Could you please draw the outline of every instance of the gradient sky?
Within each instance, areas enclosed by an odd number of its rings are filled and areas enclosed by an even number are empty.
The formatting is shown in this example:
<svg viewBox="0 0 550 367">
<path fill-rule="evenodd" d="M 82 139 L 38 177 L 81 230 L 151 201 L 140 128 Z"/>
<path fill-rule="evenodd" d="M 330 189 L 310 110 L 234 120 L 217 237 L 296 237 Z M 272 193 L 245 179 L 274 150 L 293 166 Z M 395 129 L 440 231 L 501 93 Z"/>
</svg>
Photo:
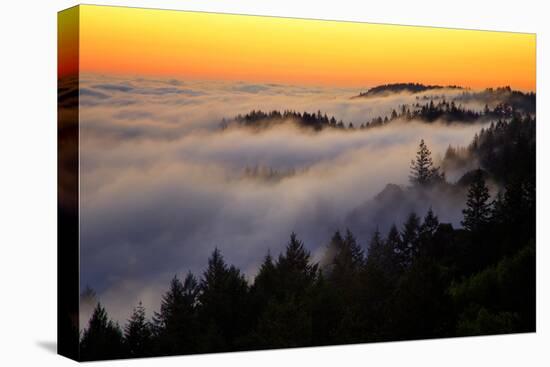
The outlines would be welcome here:
<svg viewBox="0 0 550 367">
<path fill-rule="evenodd" d="M 277 82 L 281 83 L 364 87 L 382 83 L 403 82 L 418 82 L 443 85 L 454 84 L 476 88 L 507 85 L 523 90 L 535 90 L 536 76 L 536 38 L 534 34 L 479 31 L 327 21 L 175 11 L 80 5 L 80 72 L 170 76 L 197 79 L 238 80 L 253 82 Z"/>
</svg>

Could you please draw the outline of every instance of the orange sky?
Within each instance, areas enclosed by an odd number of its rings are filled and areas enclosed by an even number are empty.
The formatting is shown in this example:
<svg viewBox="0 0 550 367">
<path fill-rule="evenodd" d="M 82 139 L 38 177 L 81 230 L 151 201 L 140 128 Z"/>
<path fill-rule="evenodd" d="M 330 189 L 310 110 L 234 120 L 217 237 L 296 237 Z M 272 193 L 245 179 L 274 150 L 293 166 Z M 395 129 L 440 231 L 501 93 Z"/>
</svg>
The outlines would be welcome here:
<svg viewBox="0 0 550 367">
<path fill-rule="evenodd" d="M 454 84 L 475 88 L 509 85 L 516 89 L 535 90 L 536 78 L 535 35 L 503 32 L 494 32 L 342 22 L 175 11 L 80 5 L 80 71 L 123 74 L 160 75 L 185 78 L 231 80 L 363 87 L 382 83 L 401 82 L 420 82 L 430 84 Z"/>
</svg>

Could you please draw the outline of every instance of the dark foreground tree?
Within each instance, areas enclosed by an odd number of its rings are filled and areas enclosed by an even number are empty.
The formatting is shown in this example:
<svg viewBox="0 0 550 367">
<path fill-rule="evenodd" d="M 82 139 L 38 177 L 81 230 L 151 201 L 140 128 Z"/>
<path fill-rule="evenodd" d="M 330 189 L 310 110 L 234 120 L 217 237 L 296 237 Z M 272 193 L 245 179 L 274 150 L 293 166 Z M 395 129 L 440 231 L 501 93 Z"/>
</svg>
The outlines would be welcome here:
<svg viewBox="0 0 550 367">
<path fill-rule="evenodd" d="M 203 340 L 201 344 L 206 351 L 221 351 L 238 350 L 243 348 L 245 335 L 248 331 L 251 320 L 249 318 L 248 285 L 242 273 L 235 267 L 226 264 L 219 250 L 215 249 L 208 261 L 207 269 L 203 274 L 200 285 L 199 304 L 199 318 Z"/>
<path fill-rule="evenodd" d="M 155 318 L 151 349 L 147 352 L 145 312 L 138 307 L 127 324 L 124 337 L 116 324 L 109 320 L 105 309 L 98 305 L 80 341 L 82 359 L 87 360 L 137 356 L 139 345 L 143 345 L 143 355 L 159 355 L 302 346 L 531 331 L 535 331 L 535 175 L 530 169 L 517 168 L 516 156 L 534 157 L 534 122 L 529 119 L 512 123 L 500 122 L 491 128 L 491 134 L 480 134 L 476 143 L 486 157 L 494 154 L 486 174 L 494 183 L 504 182 L 494 205 L 489 204 L 488 188 L 478 171 L 468 175 L 469 193 L 463 220 L 465 228 L 455 228 L 449 223 L 442 223 L 431 208 L 421 219 L 412 213 L 404 223 L 400 223 L 401 233 L 394 224 L 385 235 L 377 231 L 371 236 L 366 260 L 359 241 L 349 230 L 344 237 L 338 232 L 333 235 L 320 269 L 304 245 L 293 232 L 284 251 L 275 259 L 267 255 L 250 287 L 239 269 L 226 264 L 218 250 L 214 251 L 199 283 L 190 273 L 183 283 L 174 277 Z M 434 188 L 462 192 L 465 181 Z M 511 163 L 514 169 L 508 172 L 502 168 Z M 414 188 L 411 192 L 425 192 Z"/>
<path fill-rule="evenodd" d="M 469 188 L 467 198 L 466 207 L 463 211 L 464 217 L 462 224 L 467 230 L 476 231 L 488 222 L 491 216 L 491 205 L 488 201 L 490 197 L 488 188 L 483 177 L 483 171 L 478 169 L 475 173 L 473 180 Z"/>
<path fill-rule="evenodd" d="M 140 301 L 138 306 L 134 308 L 133 313 L 124 329 L 124 333 L 125 349 L 129 356 L 134 358 L 139 357 L 144 357 L 150 355 L 152 348 L 152 332 L 150 323 L 146 319 L 145 310 Z"/>
<path fill-rule="evenodd" d="M 385 268 L 386 257 L 388 256 L 386 244 L 382 237 L 378 228 L 377 228 L 374 233 L 369 244 L 368 251 L 367 261 L 366 266 L 376 266 L 381 268 Z"/>
<path fill-rule="evenodd" d="M 288 244 L 284 253 L 280 255 L 276 263 L 276 267 L 279 278 L 279 285 L 280 291 L 278 295 L 279 298 L 286 298 L 294 296 L 301 296 L 314 282 L 317 274 L 318 266 L 310 263 L 311 253 L 305 249 L 303 242 L 298 239 L 296 234 L 292 233 Z"/>
<path fill-rule="evenodd" d="M 92 315 L 87 328 L 83 334 L 80 345 L 80 355 L 82 360 L 113 359 L 124 357 L 123 342 L 123 336 L 120 327 L 109 318 L 105 309 L 98 303 Z"/>
<path fill-rule="evenodd" d="M 310 253 L 305 248 L 303 242 L 298 239 L 295 233 L 292 233 L 288 244 L 284 252 L 278 258 L 274 266 L 275 281 L 271 294 L 259 319 L 255 334 L 258 345 L 264 347 L 272 347 L 306 346 L 312 344 L 312 315 L 311 311 L 312 303 L 312 289 L 316 281 L 318 266 L 310 261 Z"/>
<path fill-rule="evenodd" d="M 411 264 L 415 256 L 417 255 L 419 246 L 418 240 L 420 227 L 420 218 L 414 213 L 410 213 L 405 223 L 402 231 L 397 254 L 398 256 L 400 266 L 404 269 L 408 268 Z"/>
<path fill-rule="evenodd" d="M 364 264 L 364 254 L 356 239 L 349 229 L 346 232 L 345 238 L 342 237 L 339 231 L 335 232 L 329 245 L 328 252 L 330 257 L 327 272 L 331 280 L 343 286 L 354 280 L 355 277 L 361 269 Z"/>
<path fill-rule="evenodd" d="M 189 272 L 183 284 L 177 277 L 173 278 L 170 284 L 170 289 L 163 297 L 160 310 L 154 317 L 155 333 L 157 337 L 157 347 L 160 354 L 168 355 L 178 353 L 192 353 L 198 351 L 198 345 L 196 341 L 196 336 L 199 330 L 196 307 L 198 288 L 197 279 Z"/>
</svg>

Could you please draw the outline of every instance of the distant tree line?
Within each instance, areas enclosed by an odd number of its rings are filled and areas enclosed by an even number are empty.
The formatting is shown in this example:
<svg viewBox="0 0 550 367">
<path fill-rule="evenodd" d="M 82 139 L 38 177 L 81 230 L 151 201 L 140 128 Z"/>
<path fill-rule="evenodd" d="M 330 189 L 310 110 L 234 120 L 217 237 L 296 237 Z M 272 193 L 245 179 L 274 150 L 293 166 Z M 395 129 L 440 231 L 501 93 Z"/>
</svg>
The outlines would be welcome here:
<svg viewBox="0 0 550 367">
<path fill-rule="evenodd" d="M 86 360 L 294 347 L 505 333 L 531 332 L 535 330 L 535 187 L 534 162 L 534 120 L 517 118 L 509 122 L 500 122 L 481 133 L 468 149 L 480 156 L 482 165 L 486 148 L 498 146 L 510 152 L 494 154 L 488 162 L 496 167 L 471 170 L 461 229 L 440 221 L 431 209 L 421 217 L 412 212 L 401 226 L 393 225 L 385 235 L 376 230 L 364 249 L 350 230 L 335 232 L 329 242 L 322 262 L 314 263 L 305 245 L 295 233 L 291 234 L 285 250 L 276 257 L 266 255 L 253 282 L 249 284 L 239 269 L 225 262 L 219 250 L 214 250 L 203 273 L 198 277 L 189 272 L 183 279 L 174 276 L 160 302 L 159 311 L 149 320 L 141 303 L 137 305 L 123 328 L 110 319 L 104 307 L 98 303 L 88 324 L 80 338 L 81 359 Z M 420 190 L 447 183 L 440 169 L 434 165 L 429 148 L 422 140 L 416 156 L 411 163 L 410 183 Z M 503 183 L 503 189 L 492 197 L 486 183 L 487 178 Z M 513 160 L 507 171 L 501 171 L 500 166 L 512 154 L 518 154 L 518 160 Z M 516 169 L 521 159 L 528 169 Z"/>
<path fill-rule="evenodd" d="M 328 127 L 343 129 L 346 127 L 342 120 L 336 120 L 335 116 L 328 117 L 326 113 L 322 115 L 321 111 L 314 113 L 303 112 L 303 113 L 290 110 L 286 110 L 282 112 L 278 111 L 264 112 L 260 110 L 254 110 L 244 115 L 240 114 L 230 121 L 223 119 L 221 125 L 223 129 L 229 127 L 231 122 L 235 123 L 242 126 L 253 128 L 264 128 L 291 121 L 304 128 L 309 128 L 318 131 Z"/>
<path fill-rule="evenodd" d="M 354 98 L 363 97 L 370 97 L 385 96 L 391 94 L 401 93 L 405 92 L 410 93 L 417 93 L 424 92 L 429 90 L 452 89 L 463 89 L 462 87 L 454 85 L 445 86 L 435 85 L 426 85 L 419 83 L 395 83 L 391 84 L 385 84 L 373 87 L 369 89 L 365 92 L 362 92 Z"/>
<path fill-rule="evenodd" d="M 501 120 L 492 123 L 475 135 L 471 143 L 466 147 L 455 147 L 449 146 L 445 154 L 442 164 L 443 166 L 457 168 L 466 167 L 475 161 L 495 180 L 503 185 L 510 184 L 519 177 L 528 178 L 528 182 L 535 184 L 536 160 L 536 120 L 529 115 L 516 114 L 509 121 Z"/>
<path fill-rule="evenodd" d="M 481 111 L 469 109 L 459 104 L 456 104 L 454 100 L 449 101 L 445 99 L 429 98 L 427 103 L 423 103 L 417 102 L 411 105 L 402 104 L 398 110 L 393 109 L 389 116 L 381 117 L 375 117 L 368 122 L 359 126 L 365 128 L 382 126 L 393 121 L 410 121 L 414 120 L 429 123 L 438 121 L 445 123 L 454 123 L 452 122 L 466 123 L 485 122 L 497 119 L 510 119 L 519 114 L 513 105 L 505 103 L 500 103 L 491 108 L 486 104 Z"/>
<path fill-rule="evenodd" d="M 438 90 L 447 89 L 452 89 L 463 92 L 453 95 L 454 102 L 465 103 L 469 102 L 480 103 L 484 103 L 490 105 L 501 104 L 511 106 L 517 111 L 523 113 L 534 114 L 536 110 L 536 93 L 532 92 L 524 92 L 513 90 L 508 86 L 493 88 L 487 88 L 481 91 L 472 91 L 456 85 L 445 86 L 433 85 L 426 85 L 418 83 L 396 83 L 381 85 L 371 88 L 365 92 L 361 92 L 359 95 L 351 98 L 376 97 L 382 97 L 403 92 L 407 93 L 416 94 L 421 92 L 434 91 L 434 94 L 424 94 L 415 98 L 418 100 L 434 100 L 447 98 L 444 94 L 439 95 L 435 94 Z"/>
<path fill-rule="evenodd" d="M 521 112 L 515 104 L 505 102 L 497 103 L 491 109 L 487 103 L 481 111 L 466 108 L 453 100 L 449 101 L 444 98 L 438 98 L 434 96 L 429 98 L 425 103 L 420 103 L 421 99 L 411 105 L 403 104 L 397 109 L 392 109 L 389 115 L 374 117 L 370 120 L 357 125 L 352 122 L 345 123 L 341 120 L 337 120 L 334 116 L 328 117 L 326 113 L 319 111 L 311 113 L 286 110 L 282 112 L 276 110 L 268 112 L 254 110 L 244 115 L 240 114 L 229 120 L 223 118 L 221 124 L 222 130 L 234 125 L 255 129 L 264 129 L 284 123 L 291 122 L 302 128 L 318 131 L 329 128 L 348 130 L 365 129 L 383 126 L 395 121 L 407 122 L 412 120 L 429 123 L 435 122 L 452 123 L 468 123 L 485 122 L 497 120 L 507 120 L 524 115 L 530 118 L 531 114 Z"/>
<path fill-rule="evenodd" d="M 464 102 L 480 102 L 488 104 L 498 102 L 509 106 L 513 106 L 514 110 L 523 114 L 527 114 L 534 115 L 536 111 L 536 93 L 532 92 L 524 92 L 513 90 L 508 86 L 504 87 L 494 88 L 488 88 L 480 92 L 465 91 L 455 97 L 457 101 Z"/>
</svg>

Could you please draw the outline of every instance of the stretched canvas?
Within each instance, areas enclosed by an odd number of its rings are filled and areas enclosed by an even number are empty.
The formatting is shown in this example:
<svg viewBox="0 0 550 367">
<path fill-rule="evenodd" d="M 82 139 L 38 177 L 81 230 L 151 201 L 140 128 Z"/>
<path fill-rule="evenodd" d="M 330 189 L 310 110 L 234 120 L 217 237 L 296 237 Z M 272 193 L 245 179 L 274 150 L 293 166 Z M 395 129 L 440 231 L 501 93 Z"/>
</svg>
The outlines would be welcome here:
<svg viewBox="0 0 550 367">
<path fill-rule="evenodd" d="M 81 361 L 513 333 L 535 332 L 536 37 L 531 34 L 84 5 L 58 13 L 58 175 L 59 354 Z"/>
</svg>

